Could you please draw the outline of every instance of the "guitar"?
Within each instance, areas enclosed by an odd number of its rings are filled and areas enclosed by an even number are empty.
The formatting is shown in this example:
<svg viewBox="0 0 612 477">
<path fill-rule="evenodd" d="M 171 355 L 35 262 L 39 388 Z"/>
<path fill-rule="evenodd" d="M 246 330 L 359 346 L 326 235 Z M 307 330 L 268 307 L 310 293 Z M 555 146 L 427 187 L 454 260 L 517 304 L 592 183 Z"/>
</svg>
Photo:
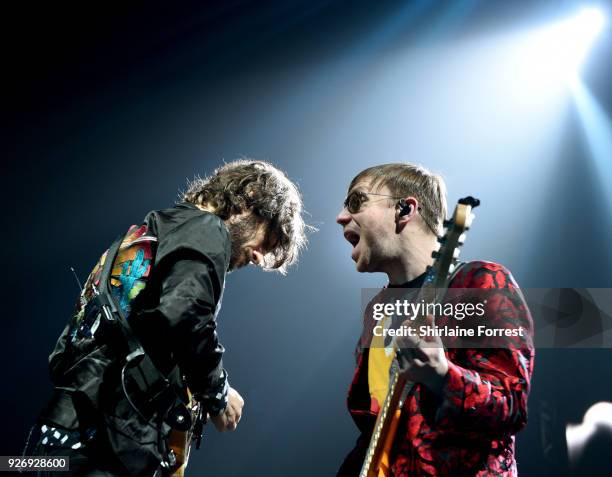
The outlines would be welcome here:
<svg viewBox="0 0 612 477">
<path fill-rule="evenodd" d="M 359 477 L 388 477 L 390 473 L 390 455 L 402 410 L 402 406 L 414 385 L 400 374 L 397 359 L 392 359 L 388 391 L 377 418 Z M 433 265 L 427 268 L 426 278 L 420 292 L 420 297 L 427 303 L 438 303 L 442 300 L 457 262 L 459 251 L 465 240 L 465 233 L 470 227 L 474 217 L 471 210 L 480 204 L 479 200 L 470 196 L 459 200 L 451 220 L 443 222 L 446 232 L 444 236 L 438 239 L 440 246 L 439 250 L 432 253 L 434 260 Z M 393 355 L 396 356 L 398 350 L 395 339 L 392 344 L 393 348 Z"/>
<path fill-rule="evenodd" d="M 188 403 L 185 407 L 189 414 L 184 416 L 183 411 L 178 416 L 172 416 L 172 420 L 180 425 L 175 425 L 172 429 L 168 437 L 168 446 L 174 458 L 174 462 L 170 462 L 170 477 L 183 477 L 189 460 L 192 439 L 195 439 L 196 444 L 196 448 L 199 448 L 201 439 L 202 429 L 206 419 L 202 414 L 201 404 L 195 399 L 188 388 L 185 388 L 188 399 Z"/>
</svg>

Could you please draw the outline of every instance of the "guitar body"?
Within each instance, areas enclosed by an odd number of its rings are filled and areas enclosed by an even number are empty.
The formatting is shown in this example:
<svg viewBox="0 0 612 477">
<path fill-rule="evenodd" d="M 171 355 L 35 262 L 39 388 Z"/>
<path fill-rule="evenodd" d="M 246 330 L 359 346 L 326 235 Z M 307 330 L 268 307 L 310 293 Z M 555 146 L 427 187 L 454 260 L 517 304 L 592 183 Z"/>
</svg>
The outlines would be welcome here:
<svg viewBox="0 0 612 477">
<path fill-rule="evenodd" d="M 391 452 L 395 436 L 396 435 L 401 415 L 401 409 L 396 409 L 391 418 L 388 432 L 383 443 L 379 461 L 377 467 L 375 477 L 388 477 L 392 474 L 390 468 L 391 462 Z M 372 477 L 374 477 L 373 473 Z"/>
<path fill-rule="evenodd" d="M 190 452 L 192 438 L 194 437 L 194 429 L 200 417 L 201 408 L 199 403 L 195 400 L 189 389 L 185 388 L 189 400 L 187 408 L 191 417 L 191 424 L 187 430 L 180 430 L 176 428 L 172 428 L 168 438 L 168 447 L 173 453 L 176 460 L 174 465 L 170 469 L 170 477 L 183 477 L 188 463 Z"/>
<path fill-rule="evenodd" d="M 402 393 L 394 393 L 389 394 L 378 416 L 370 444 L 371 450 L 369 450 L 361 472 L 359 477 L 389 477 L 391 474 L 391 454 L 401 415 Z M 390 388 L 394 390 L 398 389 L 403 390 L 406 386 L 406 380 L 399 375 L 399 373 L 394 373 L 391 382 Z M 376 443 L 372 448 L 372 442 Z"/>
<path fill-rule="evenodd" d="M 176 460 L 176 464 L 171 469 L 171 477 L 184 477 L 184 473 L 188 462 L 189 457 L 191 436 L 189 431 L 180 431 L 173 429 L 168 439 L 168 444 L 174 453 Z"/>
</svg>

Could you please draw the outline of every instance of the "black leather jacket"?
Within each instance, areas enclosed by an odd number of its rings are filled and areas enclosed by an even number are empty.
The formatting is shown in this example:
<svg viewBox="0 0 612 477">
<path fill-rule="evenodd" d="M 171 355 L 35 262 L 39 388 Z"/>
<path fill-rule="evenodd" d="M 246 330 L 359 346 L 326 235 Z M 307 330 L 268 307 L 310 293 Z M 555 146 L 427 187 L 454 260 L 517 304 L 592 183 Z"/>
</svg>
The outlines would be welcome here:
<svg viewBox="0 0 612 477">
<path fill-rule="evenodd" d="M 223 348 L 216 333 L 216 315 L 220 306 L 231 250 L 229 234 L 223 222 L 215 215 L 201 210 L 191 204 L 183 203 L 169 209 L 149 212 L 140 227 L 133 226 L 124 239 L 120 253 L 113 265 L 111 287 L 133 330 L 157 368 L 168 377 L 179 393 L 184 387 L 183 378 L 193 394 L 199 395 L 204 409 L 216 414 L 226 405 L 227 376 L 222 367 Z M 120 375 L 125 356 L 122 344 L 99 323 L 87 323 L 83 316 L 104 259 L 104 255 L 86 282 L 74 315 L 66 326 L 49 358 L 50 373 L 54 388 L 53 398 L 40 416 L 40 422 L 74 430 L 95 428 L 105 436 L 112 450 L 130 475 L 150 475 L 165 456 L 165 439 L 170 429 L 163 421 L 167 409 L 160 409 L 149 422 L 144 421 L 127 402 L 122 389 Z"/>
</svg>

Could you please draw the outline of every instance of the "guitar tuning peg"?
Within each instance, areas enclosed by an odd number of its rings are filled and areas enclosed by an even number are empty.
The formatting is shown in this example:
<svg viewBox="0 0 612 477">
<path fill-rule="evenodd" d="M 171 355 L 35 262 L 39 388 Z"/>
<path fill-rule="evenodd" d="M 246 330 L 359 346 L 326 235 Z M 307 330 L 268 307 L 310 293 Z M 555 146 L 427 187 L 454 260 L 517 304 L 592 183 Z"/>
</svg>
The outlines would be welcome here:
<svg viewBox="0 0 612 477">
<path fill-rule="evenodd" d="M 453 257 L 454 259 L 458 258 L 458 257 L 460 254 L 460 249 L 456 248 L 458 249 L 455 249 L 453 253 Z"/>
<path fill-rule="evenodd" d="M 444 236 L 440 236 L 442 237 L 437 237 L 437 242 L 440 244 L 445 244 L 446 242 L 446 237 Z"/>
<path fill-rule="evenodd" d="M 440 255 L 441 254 L 437 251 L 433 251 L 431 255 L 432 258 L 437 259 Z"/>
<path fill-rule="evenodd" d="M 465 233 L 462 233 L 458 238 L 457 240 L 459 244 L 463 245 L 465 243 L 466 235 Z"/>
<path fill-rule="evenodd" d="M 446 218 L 443 222 L 443 226 L 444 228 L 448 228 L 452 223 L 452 220 L 446 220 Z"/>
</svg>

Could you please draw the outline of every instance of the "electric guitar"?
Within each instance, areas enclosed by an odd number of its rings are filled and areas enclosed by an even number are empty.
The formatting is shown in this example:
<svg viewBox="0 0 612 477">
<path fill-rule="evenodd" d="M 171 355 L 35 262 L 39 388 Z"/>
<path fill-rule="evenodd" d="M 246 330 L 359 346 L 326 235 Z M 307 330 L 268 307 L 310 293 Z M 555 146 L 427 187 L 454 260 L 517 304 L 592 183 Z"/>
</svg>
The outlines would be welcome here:
<svg viewBox="0 0 612 477">
<path fill-rule="evenodd" d="M 170 477 L 184 477 L 184 473 L 187 466 L 190 454 L 191 442 L 195 439 L 196 448 L 199 448 L 203 427 L 207 417 L 202 415 L 203 411 L 200 403 L 196 400 L 187 387 L 185 388 L 189 402 L 186 407 L 189 414 L 184 415 L 182 410 L 180 415 L 176 416 L 172 416 L 172 421 L 176 424 L 178 420 L 180 425 L 175 425 L 170 432 L 168 439 L 168 446 L 173 456 L 173 462 L 169 462 Z"/>
<path fill-rule="evenodd" d="M 410 382 L 400 374 L 397 359 L 393 359 L 391 366 L 388 392 L 377 418 L 359 477 L 388 477 L 390 473 L 390 455 L 401 414 L 403 404 L 415 384 Z M 480 204 L 479 200 L 470 196 L 459 200 L 454 212 L 453 217 L 450 221 L 443 221 L 446 232 L 444 236 L 438 239 L 440 246 L 439 250 L 432 253 L 434 260 L 433 265 L 427 268 L 427 273 L 425 281 L 420 291 L 420 297 L 427 303 L 438 303 L 443 299 L 450 280 L 450 275 L 455 269 L 460 248 L 465 239 L 465 232 L 470 228 L 473 218 L 472 209 Z M 395 339 L 392 344 L 394 356 L 398 351 Z"/>
</svg>

